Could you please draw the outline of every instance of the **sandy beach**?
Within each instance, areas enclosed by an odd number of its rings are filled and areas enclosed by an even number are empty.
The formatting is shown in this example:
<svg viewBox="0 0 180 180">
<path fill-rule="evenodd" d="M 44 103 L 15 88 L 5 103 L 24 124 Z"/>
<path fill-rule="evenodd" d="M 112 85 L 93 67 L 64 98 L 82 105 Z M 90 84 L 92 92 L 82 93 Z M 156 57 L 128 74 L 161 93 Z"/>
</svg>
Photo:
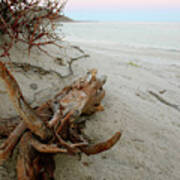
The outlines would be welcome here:
<svg viewBox="0 0 180 180">
<path fill-rule="evenodd" d="M 57 179 L 66 179 L 70 180 L 74 179 L 113 180 L 140 180 L 144 179 L 149 180 L 178 180 L 180 176 L 179 170 L 180 168 L 180 146 L 179 142 L 180 132 L 180 103 L 180 63 L 179 61 L 180 53 L 162 52 L 160 54 L 155 51 L 137 50 L 135 53 L 133 50 L 128 52 L 123 50 L 119 53 L 104 51 L 104 48 L 94 49 L 91 47 L 80 44 L 91 56 L 89 59 L 83 60 L 75 66 L 80 67 L 84 67 L 85 71 L 91 68 L 97 68 L 100 74 L 105 74 L 109 77 L 105 87 L 106 91 L 106 95 L 104 102 L 105 111 L 90 118 L 87 127 L 87 134 L 94 138 L 96 141 L 105 139 L 116 131 L 120 130 L 124 133 L 118 144 L 111 150 L 96 156 L 90 157 L 83 156 L 80 162 L 75 158 L 61 156 L 57 157 L 57 162 L 58 166 L 56 171 Z M 136 60 L 133 60 L 133 54 L 136 54 Z M 172 106 L 177 104 L 177 109 Z M 155 59 L 151 62 L 149 59 Z M 83 165 L 85 162 L 88 166 Z M 161 55 L 161 60 L 158 59 Z"/>
<path fill-rule="evenodd" d="M 53 96 L 51 92 L 55 94 L 64 86 L 71 83 L 73 80 L 82 75 L 88 70 L 92 68 L 98 69 L 99 75 L 108 75 L 108 80 L 105 86 L 106 94 L 103 103 L 106 111 L 97 113 L 89 118 L 87 122 L 86 133 L 95 143 L 107 139 L 117 131 L 121 131 L 123 134 L 119 142 L 110 150 L 98 155 L 89 157 L 82 155 L 81 160 L 78 156 L 74 157 L 65 155 L 60 155 L 56 156 L 56 170 L 55 174 L 56 180 L 180 180 L 180 89 L 180 52 L 158 50 L 141 48 L 137 49 L 131 48 L 127 49 L 123 47 L 118 49 L 112 47 L 112 49 L 100 46 L 96 44 L 88 44 L 81 42 L 70 42 L 81 47 L 84 51 L 90 55 L 90 58 L 80 60 L 73 65 L 74 75 L 67 79 L 61 80 L 56 77 L 57 81 L 52 80 L 53 73 L 37 78 L 36 74 L 31 72 L 30 76 L 26 77 L 30 82 L 23 84 L 20 75 L 15 76 L 18 78 L 26 97 L 32 106 L 48 99 Z M 50 61 L 36 62 L 40 55 L 32 54 L 33 63 L 45 65 L 48 69 Z M 6 108 L 9 106 L 8 102 L 6 106 L 2 105 L 0 107 L 1 114 L 5 116 L 7 109 L 9 114 L 13 114 L 12 108 Z M 29 89 L 30 84 L 40 82 L 38 90 Z M 14 59 L 19 58 L 19 54 L 14 49 Z M 39 93 L 34 101 L 34 95 L 38 92 L 44 92 Z M 26 60 L 26 56 L 22 57 L 22 62 Z M 6 171 L 10 173 L 12 166 Z M 59 83 L 59 88 L 53 85 Z M 14 179 L 14 173 L 9 179 Z M 51 68 L 59 69 L 52 65 Z M 1 93 L 1 98 L 6 98 Z M 2 180 L 6 179 L 3 175 Z M 0 91 L 3 92 L 2 86 Z M 45 56 L 41 56 L 41 60 Z"/>
</svg>

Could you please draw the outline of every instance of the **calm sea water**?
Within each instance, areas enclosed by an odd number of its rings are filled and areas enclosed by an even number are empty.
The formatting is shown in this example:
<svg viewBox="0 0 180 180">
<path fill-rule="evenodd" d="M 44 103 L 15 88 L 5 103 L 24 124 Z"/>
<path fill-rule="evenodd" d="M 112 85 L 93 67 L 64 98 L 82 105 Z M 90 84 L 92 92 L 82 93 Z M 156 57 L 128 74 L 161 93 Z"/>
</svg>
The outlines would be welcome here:
<svg viewBox="0 0 180 180">
<path fill-rule="evenodd" d="M 106 23 L 99 22 L 95 23 L 67 23 L 63 24 L 62 30 L 65 35 L 65 39 L 74 42 L 78 42 L 90 44 L 103 45 L 115 47 L 121 46 L 125 46 L 133 48 L 154 48 L 161 49 L 169 51 L 180 51 L 180 23 Z"/>
</svg>

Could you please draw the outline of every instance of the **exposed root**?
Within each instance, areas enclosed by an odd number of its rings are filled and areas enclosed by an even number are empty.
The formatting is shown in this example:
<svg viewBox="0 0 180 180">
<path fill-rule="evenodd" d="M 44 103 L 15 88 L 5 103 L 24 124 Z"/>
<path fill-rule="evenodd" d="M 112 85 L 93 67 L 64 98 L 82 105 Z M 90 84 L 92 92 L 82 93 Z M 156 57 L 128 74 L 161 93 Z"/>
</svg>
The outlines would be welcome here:
<svg viewBox="0 0 180 180">
<path fill-rule="evenodd" d="M 98 144 L 93 145 L 86 147 L 82 147 L 81 149 L 85 154 L 90 155 L 94 155 L 108 150 L 115 145 L 120 138 L 121 137 L 121 133 L 119 132 L 118 131 L 115 135 L 108 140 L 104 142 L 102 142 Z"/>
<path fill-rule="evenodd" d="M 20 122 L 20 118 L 18 117 L 13 117 L 15 118 L 4 119 L 0 118 L 0 137 L 3 136 L 1 137 L 5 137 L 9 136 L 9 135 L 15 128 L 19 123 Z"/>
<path fill-rule="evenodd" d="M 59 149 L 55 147 L 53 148 L 47 145 L 43 145 L 36 140 L 34 140 L 31 133 L 27 132 L 28 133 L 25 133 L 21 139 L 20 144 L 20 150 L 21 150 L 18 156 L 17 165 L 17 174 L 18 180 L 38 180 L 42 179 L 43 180 L 53 179 L 55 167 L 55 163 L 53 158 L 52 155 L 48 155 L 40 154 L 34 149 L 34 147 L 41 152 L 52 153 L 65 153 Z"/>
<path fill-rule="evenodd" d="M 114 146 L 120 138 L 122 133 L 118 132 L 108 140 L 104 142 L 99 143 L 94 145 L 89 145 L 86 147 L 80 147 L 81 151 L 85 153 L 87 155 L 94 155 L 108 150 Z M 70 134 L 71 132 L 71 134 L 70 138 L 73 143 L 81 142 L 84 141 L 75 131 L 71 129 Z"/>
<path fill-rule="evenodd" d="M 12 71 L 18 71 L 16 72 L 20 71 L 25 73 L 30 71 L 34 73 L 39 73 L 37 74 L 44 76 L 42 75 L 52 74 L 50 73 L 55 74 L 59 77 L 61 78 L 64 76 L 59 73 L 51 70 L 47 70 L 41 67 L 26 63 L 12 62 L 10 62 L 10 68 L 14 70 Z"/>
<path fill-rule="evenodd" d="M 1 145 L 0 150 L 1 148 L 0 153 L 0 164 L 2 164 L 11 154 L 15 147 L 18 142 L 19 138 L 21 137 L 23 133 L 26 129 L 26 125 L 24 123 L 20 123 L 15 129 L 12 133 L 11 132 L 7 140 Z"/>
<path fill-rule="evenodd" d="M 17 175 L 19 180 L 26 180 L 53 179 L 55 167 L 50 165 L 55 163 L 51 154 L 64 153 L 74 155 L 79 154 L 81 151 L 87 155 L 92 155 L 100 153 L 109 149 L 114 146 L 121 137 L 121 133 L 117 132 L 112 138 L 104 142 L 93 145 L 89 145 L 86 140 L 81 137 L 82 133 L 82 127 L 78 120 L 82 115 L 89 115 L 102 110 L 101 102 L 104 97 L 105 93 L 103 86 L 106 81 L 106 77 L 96 78 L 97 71 L 95 70 L 88 72 L 86 76 L 74 82 L 72 85 L 65 88 L 52 99 L 45 103 L 35 110 L 31 108 L 24 98 L 16 81 L 3 63 L 0 62 L 0 77 L 4 80 L 10 97 L 16 110 L 20 117 L 17 121 L 21 121 L 16 127 L 8 120 L 9 127 L 14 129 L 12 133 L 8 131 L 4 131 L 4 127 L 1 123 L 0 130 L 1 134 L 5 133 L 9 132 L 9 137 L 0 147 L 0 163 L 3 163 L 13 151 L 20 139 L 19 148 L 19 152 L 17 164 Z M 6 126 L 6 123 L 3 124 Z"/>
<path fill-rule="evenodd" d="M 38 136 L 45 140 L 47 138 L 52 135 L 51 134 L 50 129 L 47 128 L 41 119 L 37 114 L 29 105 L 24 98 L 22 94 L 18 84 L 14 78 L 3 63 L 1 61 L 0 63 L 0 75 L 1 77 L 4 81 L 6 85 L 7 89 L 7 90 L 15 108 L 20 117 L 21 117 L 29 129 Z"/>
</svg>

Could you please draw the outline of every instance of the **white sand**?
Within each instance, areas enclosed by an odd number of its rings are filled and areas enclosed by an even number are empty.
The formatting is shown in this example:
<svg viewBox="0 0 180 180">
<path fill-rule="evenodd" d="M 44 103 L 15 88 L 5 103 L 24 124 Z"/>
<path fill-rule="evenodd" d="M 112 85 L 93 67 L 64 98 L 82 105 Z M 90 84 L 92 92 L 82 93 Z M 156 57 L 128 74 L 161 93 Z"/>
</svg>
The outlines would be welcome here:
<svg viewBox="0 0 180 180">
<path fill-rule="evenodd" d="M 147 51 L 144 49 L 138 50 L 124 49 L 120 52 L 115 50 L 109 50 L 104 47 L 97 47 L 84 44 L 78 44 L 92 56 L 88 59 L 82 60 L 74 64 L 75 77 L 67 79 L 62 85 L 60 80 L 57 80 L 62 87 L 72 81 L 72 79 L 85 73 L 88 69 L 97 68 L 100 74 L 104 74 L 108 76 L 108 80 L 105 86 L 106 94 L 104 101 L 105 111 L 96 114 L 90 117 L 87 123 L 87 128 L 86 133 L 96 142 L 107 139 L 117 131 L 121 130 L 123 135 L 119 142 L 110 150 L 99 155 L 87 157 L 83 154 L 81 160 L 77 157 L 73 157 L 65 155 L 58 155 L 56 158 L 56 179 L 59 180 L 180 180 L 180 111 L 169 106 L 161 102 L 155 97 L 151 95 L 148 91 L 153 91 L 171 104 L 180 105 L 180 59 L 180 53 L 171 52 Z M 34 74 L 27 78 L 31 78 L 32 82 L 41 83 L 37 91 L 29 90 L 29 83 L 25 89 L 24 83 L 21 85 L 27 98 L 31 97 L 35 92 L 44 89 L 40 92 L 48 92 L 53 90 L 59 90 L 59 88 L 54 88 L 53 81 L 51 76 L 43 76 L 37 80 Z M 47 93 L 44 98 L 38 96 L 38 99 L 46 100 L 51 93 Z M 5 114 L 3 107 L 0 106 L 2 114 Z M 166 90 L 163 95 L 158 92 Z M 30 98 L 29 102 L 35 103 Z M 50 82 L 47 86 L 47 81 Z"/>
<path fill-rule="evenodd" d="M 56 173 L 57 179 L 76 180 L 82 179 L 102 180 L 176 180 L 180 180 L 180 112 L 160 102 L 153 96 L 147 92 L 150 90 L 158 94 L 170 103 L 180 105 L 180 53 L 163 52 L 157 53 L 154 49 L 150 52 L 144 49 L 135 51 L 123 49 L 120 53 L 112 49 L 108 51 L 105 47 L 90 46 L 85 44 L 78 44 L 82 47 L 92 56 L 89 60 L 82 61 L 77 65 L 85 67 L 84 69 L 97 68 L 100 74 L 105 74 L 109 77 L 105 87 L 106 91 L 106 96 L 104 100 L 105 111 L 94 115 L 88 123 L 87 128 L 87 134 L 97 141 L 103 140 L 110 136 L 115 132 L 119 130 L 123 130 L 123 136 L 117 145 L 111 150 L 96 156 L 89 157 L 83 156 L 80 163 L 77 158 L 73 158 L 64 156 L 59 156 L 57 160 L 58 167 Z M 83 165 L 83 162 L 87 162 L 90 165 L 87 167 Z M 158 92 L 163 90 L 167 90 L 163 95 Z M 134 66 L 133 63 L 138 65 L 138 67 Z"/>
</svg>

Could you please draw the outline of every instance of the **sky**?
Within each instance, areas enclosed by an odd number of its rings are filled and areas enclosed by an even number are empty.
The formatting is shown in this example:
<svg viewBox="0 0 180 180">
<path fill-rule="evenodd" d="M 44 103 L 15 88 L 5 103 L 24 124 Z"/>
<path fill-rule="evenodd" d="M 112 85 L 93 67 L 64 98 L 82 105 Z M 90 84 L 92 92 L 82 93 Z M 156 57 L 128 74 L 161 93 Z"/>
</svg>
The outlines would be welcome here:
<svg viewBox="0 0 180 180">
<path fill-rule="evenodd" d="M 68 0 L 67 4 L 64 11 L 65 15 L 66 15 L 76 20 L 82 20 L 103 21 L 143 21 L 172 22 L 180 22 L 180 0 Z"/>
</svg>

